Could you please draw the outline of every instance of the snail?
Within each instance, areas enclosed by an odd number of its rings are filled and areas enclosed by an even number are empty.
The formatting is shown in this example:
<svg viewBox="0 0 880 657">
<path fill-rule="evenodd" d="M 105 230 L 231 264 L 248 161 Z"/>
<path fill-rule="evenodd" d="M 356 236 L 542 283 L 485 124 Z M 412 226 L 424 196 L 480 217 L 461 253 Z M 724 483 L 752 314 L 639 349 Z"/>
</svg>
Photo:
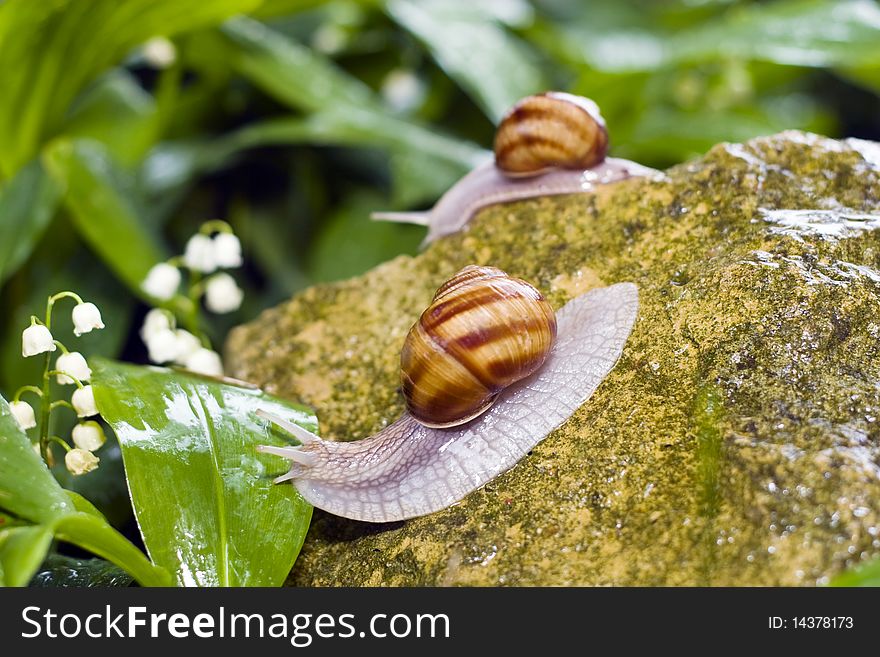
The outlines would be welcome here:
<svg viewBox="0 0 880 657">
<path fill-rule="evenodd" d="M 598 185 L 616 182 L 634 176 L 645 176 L 659 172 L 627 160 L 605 157 L 608 146 L 608 133 L 596 103 L 583 97 L 561 92 L 548 92 L 524 98 L 514 105 L 502 119 L 497 129 L 494 144 L 494 160 L 479 166 L 462 178 L 441 197 L 430 211 L 422 212 L 376 212 L 371 214 L 371 219 L 420 224 L 429 228 L 424 244 L 460 230 L 478 210 L 490 205 L 541 196 L 591 192 Z"/>
<path fill-rule="evenodd" d="M 256 414 L 289 432 L 301 443 L 297 446 L 259 446 L 257 450 L 291 460 L 290 470 L 276 479 L 276 483 L 290 481 L 309 503 L 336 515 L 371 522 L 391 522 L 428 514 L 451 505 L 510 468 L 555 429 L 567 420 L 591 395 L 618 360 L 636 318 L 639 297 L 634 283 L 620 283 L 588 292 L 569 301 L 555 313 L 536 288 L 495 268 L 468 266 L 443 285 L 407 335 L 401 355 L 401 383 L 408 408 L 399 419 L 371 437 L 351 442 L 330 442 L 261 409 Z"/>
</svg>

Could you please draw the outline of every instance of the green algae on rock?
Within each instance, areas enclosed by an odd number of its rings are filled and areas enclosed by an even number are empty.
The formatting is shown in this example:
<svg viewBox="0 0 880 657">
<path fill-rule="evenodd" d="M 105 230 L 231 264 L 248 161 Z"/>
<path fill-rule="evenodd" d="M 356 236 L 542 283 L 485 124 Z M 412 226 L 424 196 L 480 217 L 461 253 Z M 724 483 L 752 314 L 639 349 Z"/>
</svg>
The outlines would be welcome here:
<svg viewBox="0 0 880 657">
<path fill-rule="evenodd" d="M 359 523 L 317 513 L 290 582 L 300 585 L 794 585 L 822 583 L 841 570 L 880 553 L 880 258 L 880 146 L 856 140 L 841 142 L 803 133 L 789 132 L 745 143 L 716 145 L 703 159 L 676 167 L 652 179 L 634 179 L 602 188 L 594 194 L 539 199 L 486 209 L 464 232 L 439 241 L 418 257 L 394 259 L 356 279 L 311 288 L 232 333 L 226 349 L 231 374 L 315 407 L 325 436 L 345 440 L 366 437 L 402 413 L 396 369 L 402 340 L 440 282 L 467 263 L 492 265 L 535 283 L 556 307 L 589 288 L 629 280 L 638 284 L 642 310 L 619 363 L 588 403 L 514 468 L 447 510 L 392 526 Z"/>
</svg>

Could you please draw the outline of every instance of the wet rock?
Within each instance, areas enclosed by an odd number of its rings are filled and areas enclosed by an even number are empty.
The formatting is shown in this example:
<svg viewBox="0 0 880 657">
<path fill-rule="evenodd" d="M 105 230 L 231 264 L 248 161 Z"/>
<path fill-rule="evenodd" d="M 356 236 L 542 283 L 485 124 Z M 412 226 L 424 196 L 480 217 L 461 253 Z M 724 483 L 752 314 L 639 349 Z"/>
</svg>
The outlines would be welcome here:
<svg viewBox="0 0 880 657">
<path fill-rule="evenodd" d="M 465 232 L 438 242 L 417 258 L 400 257 L 352 280 L 312 288 L 232 333 L 226 353 L 233 374 L 316 407 L 325 436 L 343 440 L 365 437 L 398 416 L 403 407 L 397 388 L 397 359 L 403 336 L 443 280 L 468 263 L 491 264 L 536 283 L 556 306 L 592 287 L 622 281 L 635 281 L 641 292 L 641 314 L 617 367 L 578 413 L 511 470 L 446 511 L 391 526 L 353 522 L 318 512 L 290 582 L 299 585 L 808 585 L 821 583 L 848 566 L 880 554 L 880 186 L 880 147 L 865 141 L 840 142 L 793 131 L 743 144 L 719 144 L 700 160 L 675 167 L 659 177 L 609 185 L 595 194 L 541 199 L 488 209 Z"/>
</svg>

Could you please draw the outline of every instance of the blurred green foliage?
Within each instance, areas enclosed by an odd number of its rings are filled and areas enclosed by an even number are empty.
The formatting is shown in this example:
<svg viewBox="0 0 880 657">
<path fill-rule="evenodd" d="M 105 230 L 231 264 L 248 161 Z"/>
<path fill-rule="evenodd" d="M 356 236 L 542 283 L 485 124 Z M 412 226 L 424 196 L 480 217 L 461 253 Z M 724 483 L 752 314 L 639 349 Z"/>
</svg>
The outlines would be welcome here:
<svg viewBox="0 0 880 657">
<path fill-rule="evenodd" d="M 146 308 L 139 285 L 152 263 L 178 252 L 206 218 L 226 218 L 243 241 L 246 264 L 240 280 L 246 291 L 244 307 L 209 328 L 217 346 L 228 329 L 309 284 L 351 276 L 400 253 L 415 253 L 424 231 L 419 227 L 369 222 L 369 211 L 427 207 L 461 176 L 487 156 L 497 118 L 520 97 L 552 87 L 590 96 L 600 104 L 612 137 L 612 154 L 661 168 L 701 154 L 717 141 L 736 141 L 793 127 L 838 136 L 880 137 L 880 6 L 871 0 L 778 0 L 770 3 L 727 0 L 627 0 L 585 3 L 547 0 L 0 0 L 0 394 L 37 379 L 40 364 L 19 358 L 21 331 L 51 292 L 71 288 L 101 306 L 107 328 L 76 343 L 81 352 L 145 362 L 137 330 Z M 77 490 L 96 502 L 116 525 L 125 519 L 113 499 L 126 501 L 116 445 L 114 465 L 75 480 Z"/>
<path fill-rule="evenodd" d="M 739 140 L 788 128 L 871 137 L 880 136 L 880 8 L 872 1 L 786 0 L 765 3 L 701 0 L 572 3 L 561 0 L 341 0 L 330 2 L 310 0 L 7 0 L 0 4 L 0 286 L 0 390 L 9 393 L 20 385 L 28 367 L 14 357 L 23 321 L 49 289 L 72 288 L 108 303 L 107 324 L 123 328 L 100 340 L 104 355 L 145 360 L 135 331 L 143 311 L 139 283 L 152 263 L 178 251 L 203 220 L 217 216 L 229 220 L 243 239 L 247 262 L 245 307 L 213 328 L 215 341 L 231 326 L 308 284 L 354 275 L 396 254 L 415 252 L 423 229 L 368 222 L 370 210 L 425 207 L 486 155 L 495 122 L 517 98 L 554 87 L 588 95 L 600 104 L 612 134 L 612 153 L 661 168 L 699 154 L 720 140 Z"/>
</svg>

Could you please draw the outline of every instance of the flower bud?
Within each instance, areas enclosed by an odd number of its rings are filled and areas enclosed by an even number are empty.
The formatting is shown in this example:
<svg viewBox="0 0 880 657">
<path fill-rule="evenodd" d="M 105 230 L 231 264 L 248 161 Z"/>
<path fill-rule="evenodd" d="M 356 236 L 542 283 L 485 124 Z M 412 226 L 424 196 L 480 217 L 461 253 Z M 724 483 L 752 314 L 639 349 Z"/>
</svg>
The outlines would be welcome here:
<svg viewBox="0 0 880 657">
<path fill-rule="evenodd" d="M 244 294 L 230 275 L 225 273 L 221 273 L 211 277 L 206 284 L 205 304 L 208 309 L 214 313 L 223 314 L 237 310 L 240 306 L 242 302 Z"/>
<path fill-rule="evenodd" d="M 92 385 L 87 385 L 74 391 L 71 398 L 71 402 L 79 418 L 94 416 L 98 414 L 98 410 L 96 404 L 94 396 L 94 391 Z"/>
<path fill-rule="evenodd" d="M 40 324 L 34 324 L 23 330 L 22 337 L 22 353 L 23 357 L 28 357 L 42 353 L 49 352 L 54 352 L 56 348 L 53 337 L 49 329 Z"/>
<path fill-rule="evenodd" d="M 81 475 L 92 471 L 97 468 L 100 459 L 86 449 L 74 448 L 67 452 L 65 456 L 65 465 L 69 472 L 74 475 Z"/>
<path fill-rule="evenodd" d="M 162 263 L 155 264 L 149 271 L 146 278 L 141 285 L 141 289 L 149 295 L 159 300 L 165 301 L 171 299 L 177 292 L 181 283 L 181 273 L 179 269 L 168 263 Z"/>
<path fill-rule="evenodd" d="M 210 237 L 199 233 L 191 237 L 187 243 L 183 258 L 185 263 L 190 269 L 206 273 L 210 273 L 216 270 L 217 266 L 215 261 L 213 241 Z"/>
<path fill-rule="evenodd" d="M 24 401 L 13 401 L 9 403 L 11 414 L 23 431 L 36 427 L 35 413 L 33 407 L 28 403 Z"/>
<path fill-rule="evenodd" d="M 95 329 L 102 329 L 105 327 L 99 309 L 91 302 L 77 304 L 72 311 L 72 319 L 74 326 L 74 334 L 78 337 Z"/>
<path fill-rule="evenodd" d="M 233 268 L 240 267 L 243 261 L 242 258 L 240 239 L 232 233 L 219 233 L 212 239 L 215 264 L 220 268 Z"/>
<path fill-rule="evenodd" d="M 150 338 L 159 332 L 171 330 L 173 326 L 171 314 L 167 311 L 159 308 L 153 308 L 146 315 L 140 332 L 140 336 L 145 343 L 149 342 Z"/>
<path fill-rule="evenodd" d="M 183 365 L 190 371 L 211 376 L 223 376 L 223 368 L 221 359 L 218 353 L 206 348 L 202 348 L 189 356 Z"/>
<path fill-rule="evenodd" d="M 76 447 L 92 452 L 97 450 L 105 443 L 106 439 L 104 432 L 101 426 L 98 422 L 89 420 L 78 424 L 72 429 L 72 438 Z"/>
<path fill-rule="evenodd" d="M 172 65 L 177 59 L 177 51 L 175 46 L 171 41 L 164 37 L 158 36 L 150 39 L 143 44 L 142 51 L 143 57 L 153 68 L 160 69 L 165 69 Z"/>
<path fill-rule="evenodd" d="M 88 381 L 91 376 L 91 371 L 86 360 L 80 352 L 72 352 L 60 355 L 57 359 L 54 368 L 60 372 L 57 376 L 57 382 L 62 385 L 76 384 L 74 378 L 82 382 Z"/>
</svg>

